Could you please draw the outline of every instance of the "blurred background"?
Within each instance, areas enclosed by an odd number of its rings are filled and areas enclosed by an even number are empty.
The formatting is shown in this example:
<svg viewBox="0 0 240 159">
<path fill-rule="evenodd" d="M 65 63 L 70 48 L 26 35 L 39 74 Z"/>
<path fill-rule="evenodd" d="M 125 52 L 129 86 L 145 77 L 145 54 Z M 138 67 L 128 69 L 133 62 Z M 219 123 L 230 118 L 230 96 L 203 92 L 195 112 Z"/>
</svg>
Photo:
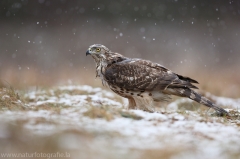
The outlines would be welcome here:
<svg viewBox="0 0 240 159">
<path fill-rule="evenodd" d="M 85 53 L 90 45 L 98 43 L 105 45 L 111 50 L 122 54 L 129 57 L 135 57 L 148 59 L 161 64 L 170 69 L 183 75 L 192 77 L 200 82 L 200 88 L 210 92 L 214 94 L 236 98 L 240 96 L 240 90 L 239 86 L 240 82 L 239 68 L 240 58 L 239 54 L 240 46 L 240 1 L 232 0 L 221 1 L 217 0 L 164 0 L 160 1 L 148 0 L 138 0 L 134 1 L 124 0 L 113 1 L 101 0 L 95 0 L 81 1 L 73 0 L 69 1 L 65 0 L 0 0 L 0 78 L 17 88 L 27 88 L 31 86 L 48 86 L 67 83 L 86 84 L 94 86 L 101 86 L 101 81 L 95 79 L 95 64 L 91 57 L 86 57 Z"/>
</svg>

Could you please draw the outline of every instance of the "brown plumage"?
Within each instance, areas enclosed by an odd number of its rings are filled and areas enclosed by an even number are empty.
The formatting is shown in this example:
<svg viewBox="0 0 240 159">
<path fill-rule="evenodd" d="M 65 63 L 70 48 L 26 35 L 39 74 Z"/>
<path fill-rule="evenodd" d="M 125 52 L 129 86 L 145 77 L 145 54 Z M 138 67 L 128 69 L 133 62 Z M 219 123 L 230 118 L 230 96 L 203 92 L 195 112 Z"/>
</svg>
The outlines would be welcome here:
<svg viewBox="0 0 240 159">
<path fill-rule="evenodd" d="M 190 78 L 179 75 L 175 73 L 161 65 L 150 61 L 141 59 L 124 57 L 124 56 L 118 53 L 113 52 L 103 45 L 99 44 L 95 44 L 90 46 L 85 55 L 91 55 L 95 61 L 96 65 L 96 76 L 101 78 L 103 85 L 107 85 L 112 91 L 123 97 L 128 98 L 129 102 L 129 108 L 134 109 L 140 109 L 148 111 L 154 111 L 154 107 L 153 102 L 158 102 L 163 101 L 169 99 L 169 95 L 174 95 L 182 97 L 186 97 L 191 99 L 208 107 L 215 109 L 219 114 L 224 115 L 228 114 L 225 110 L 215 105 L 211 101 L 197 93 L 193 90 L 198 88 L 193 84 L 198 82 Z"/>
</svg>

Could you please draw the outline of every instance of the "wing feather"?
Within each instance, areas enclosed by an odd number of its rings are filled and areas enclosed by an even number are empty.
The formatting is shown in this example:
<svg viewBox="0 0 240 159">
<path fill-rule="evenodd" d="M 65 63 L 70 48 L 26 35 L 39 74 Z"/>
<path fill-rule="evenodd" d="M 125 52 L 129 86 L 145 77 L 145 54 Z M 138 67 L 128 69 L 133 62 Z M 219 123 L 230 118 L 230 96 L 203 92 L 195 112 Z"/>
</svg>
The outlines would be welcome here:
<svg viewBox="0 0 240 159">
<path fill-rule="evenodd" d="M 121 61 L 108 66 L 105 71 L 104 75 L 105 79 L 109 84 L 113 85 L 130 90 L 136 91 L 137 90 L 144 90 L 148 91 L 157 90 L 164 90 L 167 88 L 175 88 L 173 87 L 179 88 L 183 87 L 194 88 L 198 88 L 190 83 L 196 83 L 198 82 L 188 77 L 181 76 L 177 74 L 174 73 L 168 69 L 164 67 L 159 64 L 151 62 L 151 61 L 139 59 L 126 59 L 128 60 Z"/>
</svg>

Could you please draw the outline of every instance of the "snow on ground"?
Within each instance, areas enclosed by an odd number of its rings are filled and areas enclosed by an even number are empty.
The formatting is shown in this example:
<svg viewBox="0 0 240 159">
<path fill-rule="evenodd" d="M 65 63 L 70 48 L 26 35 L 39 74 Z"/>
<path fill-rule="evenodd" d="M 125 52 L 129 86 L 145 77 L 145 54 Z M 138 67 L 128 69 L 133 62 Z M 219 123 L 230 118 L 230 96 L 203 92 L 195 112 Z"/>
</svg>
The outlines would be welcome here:
<svg viewBox="0 0 240 159">
<path fill-rule="evenodd" d="M 209 93 L 206 94 L 206 95 L 215 101 L 216 101 L 216 104 L 219 105 L 229 107 L 229 108 L 240 109 L 240 98 L 238 99 L 232 100 L 234 99 L 223 97 L 219 97 L 212 95 Z"/>
<path fill-rule="evenodd" d="M 200 113 L 196 111 L 188 111 L 180 112 L 170 109 L 163 112 L 159 112 L 151 113 L 140 110 L 127 110 L 123 108 L 121 98 L 116 97 L 113 93 L 97 88 L 93 88 L 89 86 L 71 86 L 58 87 L 48 90 L 37 91 L 26 94 L 25 99 L 29 102 L 27 107 L 32 108 L 40 107 L 36 110 L 20 111 L 4 111 L 0 113 L 1 122 L 5 122 L 24 121 L 23 127 L 34 134 L 42 136 L 49 136 L 72 129 L 86 132 L 90 134 L 94 134 L 92 140 L 85 143 L 88 148 L 96 151 L 110 147 L 113 152 L 118 152 L 123 151 L 127 154 L 134 150 L 176 150 L 177 152 L 169 156 L 173 159 L 178 158 L 216 158 L 220 159 L 231 158 L 238 158 L 240 155 L 240 122 L 239 118 L 230 119 L 225 117 L 221 117 L 211 116 L 205 113 Z M 213 97 L 219 105 L 226 106 L 230 109 L 240 106 L 239 99 L 228 99 L 221 97 Z M 61 145 L 65 148 L 83 150 L 76 141 L 76 139 L 68 136 L 60 140 L 65 143 Z M 176 108 L 179 103 L 192 102 L 187 99 L 182 98 L 169 104 L 169 108 Z M 0 133 L 0 137 L 4 138 L 5 131 L 1 128 Z M 138 159 L 141 153 L 138 153 L 130 157 Z M 41 109 L 41 106 L 48 106 L 54 109 Z M 57 106 L 62 106 L 61 110 L 55 111 Z M 102 151 L 98 153 L 101 157 Z M 102 112 L 102 114 L 97 113 Z"/>
</svg>

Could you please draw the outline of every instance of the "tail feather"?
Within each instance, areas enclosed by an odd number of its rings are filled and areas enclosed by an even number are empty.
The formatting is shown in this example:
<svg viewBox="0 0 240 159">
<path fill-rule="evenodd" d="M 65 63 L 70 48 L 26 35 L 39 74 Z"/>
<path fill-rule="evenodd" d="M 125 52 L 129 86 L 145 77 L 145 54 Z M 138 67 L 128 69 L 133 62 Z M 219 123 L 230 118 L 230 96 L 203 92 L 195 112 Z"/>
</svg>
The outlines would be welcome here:
<svg viewBox="0 0 240 159">
<path fill-rule="evenodd" d="M 218 112 L 221 114 L 219 115 L 229 115 L 229 113 L 225 110 L 224 109 L 219 107 L 212 102 L 208 99 L 206 97 L 202 96 L 196 92 L 188 88 L 178 88 L 180 89 L 175 89 L 179 95 L 180 96 L 188 97 L 189 98 L 195 101 L 208 107 L 212 108 Z"/>
<path fill-rule="evenodd" d="M 195 80 L 188 77 L 183 76 L 178 74 L 176 74 L 180 80 L 182 80 L 190 83 L 194 83 L 198 84 L 199 83 Z"/>
</svg>

